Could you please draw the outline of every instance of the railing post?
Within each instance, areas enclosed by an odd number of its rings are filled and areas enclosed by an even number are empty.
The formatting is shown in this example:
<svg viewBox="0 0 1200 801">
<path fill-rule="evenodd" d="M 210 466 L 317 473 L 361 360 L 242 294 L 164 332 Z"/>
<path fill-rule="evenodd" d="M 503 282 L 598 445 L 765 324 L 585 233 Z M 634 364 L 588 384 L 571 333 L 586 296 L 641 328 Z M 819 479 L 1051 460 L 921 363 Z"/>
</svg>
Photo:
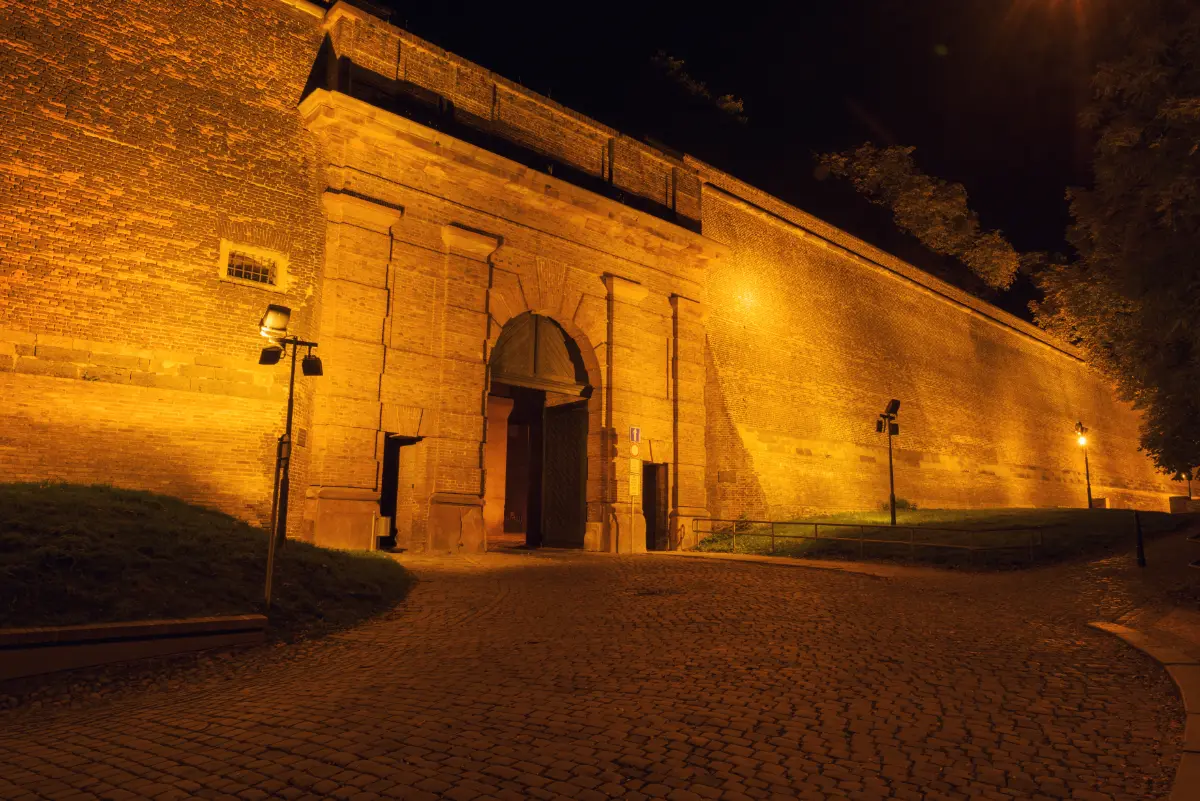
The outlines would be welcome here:
<svg viewBox="0 0 1200 801">
<path fill-rule="evenodd" d="M 1139 567 L 1146 567 L 1146 562 L 1143 539 L 1143 533 L 1140 521 L 1140 515 L 1139 511 L 1135 510 L 1135 522 L 1137 542 L 1137 563 Z"/>
<path fill-rule="evenodd" d="M 732 528 L 732 553 L 735 554 L 737 553 L 737 522 L 735 521 Z"/>
<path fill-rule="evenodd" d="M 773 555 L 775 552 L 775 524 L 773 520 L 770 524 L 771 528 L 770 541 L 770 553 Z"/>
</svg>

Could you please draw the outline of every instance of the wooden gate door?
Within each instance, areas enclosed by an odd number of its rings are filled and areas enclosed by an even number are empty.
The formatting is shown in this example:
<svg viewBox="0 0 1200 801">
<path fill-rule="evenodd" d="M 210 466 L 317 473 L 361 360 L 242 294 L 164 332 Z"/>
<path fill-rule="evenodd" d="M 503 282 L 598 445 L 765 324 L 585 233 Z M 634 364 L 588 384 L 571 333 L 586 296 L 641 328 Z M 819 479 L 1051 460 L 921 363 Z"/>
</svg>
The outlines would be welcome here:
<svg viewBox="0 0 1200 801">
<path fill-rule="evenodd" d="M 543 430 L 542 495 L 542 544 L 557 547 L 584 547 L 586 511 L 587 431 L 588 422 L 586 402 L 546 407 Z"/>
</svg>

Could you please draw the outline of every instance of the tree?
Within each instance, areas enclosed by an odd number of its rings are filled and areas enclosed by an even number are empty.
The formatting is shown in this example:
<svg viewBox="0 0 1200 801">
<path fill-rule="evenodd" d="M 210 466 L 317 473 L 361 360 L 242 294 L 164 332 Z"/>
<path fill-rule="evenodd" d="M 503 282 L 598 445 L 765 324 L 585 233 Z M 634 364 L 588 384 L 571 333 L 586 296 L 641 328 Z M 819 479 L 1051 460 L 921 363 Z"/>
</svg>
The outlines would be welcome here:
<svg viewBox="0 0 1200 801">
<path fill-rule="evenodd" d="M 696 79 L 687 71 L 685 61 L 675 58 L 660 50 L 650 61 L 666 77 L 690 96 L 706 104 L 743 125 L 749 121 L 745 114 L 744 102 L 732 94 L 715 96 L 705 82 Z"/>
<path fill-rule="evenodd" d="M 896 146 L 881 148 L 867 142 L 856 149 L 819 156 L 819 177 L 830 175 L 851 181 L 857 191 L 874 203 L 891 209 L 898 227 L 914 236 L 935 253 L 956 258 L 992 288 L 1005 290 L 1013 283 L 1020 265 L 1019 256 L 1012 246 L 998 231 L 982 231 L 977 214 L 969 208 L 967 194 L 963 186 L 926 175 L 916 165 L 912 156 L 915 148 Z"/>
<path fill-rule="evenodd" d="M 1079 258 L 1047 266 L 1034 275 L 1046 298 L 1032 307 L 1038 324 L 1079 346 L 1092 364 L 1113 380 L 1121 396 L 1144 412 L 1141 446 L 1161 469 L 1179 479 L 1191 478 L 1200 462 L 1200 245 L 1200 8 L 1187 0 L 1141 0 L 1127 8 L 1128 45 L 1123 56 L 1100 66 L 1093 77 L 1094 99 L 1083 120 L 1096 134 L 1092 187 L 1068 192 L 1073 222 L 1067 235 Z"/>
</svg>

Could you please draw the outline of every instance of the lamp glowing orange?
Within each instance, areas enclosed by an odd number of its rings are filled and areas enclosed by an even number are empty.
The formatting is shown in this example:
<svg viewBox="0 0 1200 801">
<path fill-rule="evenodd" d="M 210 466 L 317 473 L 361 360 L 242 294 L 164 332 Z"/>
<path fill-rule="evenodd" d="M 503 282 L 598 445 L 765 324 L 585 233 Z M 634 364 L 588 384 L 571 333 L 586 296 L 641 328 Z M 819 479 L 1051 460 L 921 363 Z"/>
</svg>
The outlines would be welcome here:
<svg viewBox="0 0 1200 801">
<path fill-rule="evenodd" d="M 290 318 L 291 310 L 287 307 L 270 304 L 260 323 L 260 331 L 263 336 L 271 340 L 281 339 L 285 336 Z"/>
</svg>

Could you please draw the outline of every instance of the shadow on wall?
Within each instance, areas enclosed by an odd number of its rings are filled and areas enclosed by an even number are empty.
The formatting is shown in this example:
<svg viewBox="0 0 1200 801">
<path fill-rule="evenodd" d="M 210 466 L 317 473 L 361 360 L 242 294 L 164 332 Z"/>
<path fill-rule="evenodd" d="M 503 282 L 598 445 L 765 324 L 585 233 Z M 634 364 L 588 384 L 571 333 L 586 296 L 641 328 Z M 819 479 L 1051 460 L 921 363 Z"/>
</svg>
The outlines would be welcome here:
<svg viewBox="0 0 1200 801">
<path fill-rule="evenodd" d="M 0 432 L 0 482 L 57 481 L 80 484 L 103 484 L 169 495 L 230 514 L 253 525 L 267 526 L 270 511 L 271 473 L 274 456 L 274 438 L 269 431 L 243 442 L 240 448 L 227 442 L 180 442 L 168 432 L 147 431 L 131 424 L 114 430 L 71 424 L 57 425 L 20 418 L 7 418 Z M 291 517 L 298 521 L 302 515 L 303 493 L 293 493 Z"/>
<path fill-rule="evenodd" d="M 710 514 L 715 518 L 735 519 L 744 515 L 751 519 L 769 519 L 769 506 L 765 492 L 758 478 L 750 452 L 744 445 L 726 403 L 725 394 L 721 387 L 718 367 L 706 336 L 705 347 L 706 379 L 705 387 L 707 460 L 706 465 L 706 487 Z"/>
</svg>

